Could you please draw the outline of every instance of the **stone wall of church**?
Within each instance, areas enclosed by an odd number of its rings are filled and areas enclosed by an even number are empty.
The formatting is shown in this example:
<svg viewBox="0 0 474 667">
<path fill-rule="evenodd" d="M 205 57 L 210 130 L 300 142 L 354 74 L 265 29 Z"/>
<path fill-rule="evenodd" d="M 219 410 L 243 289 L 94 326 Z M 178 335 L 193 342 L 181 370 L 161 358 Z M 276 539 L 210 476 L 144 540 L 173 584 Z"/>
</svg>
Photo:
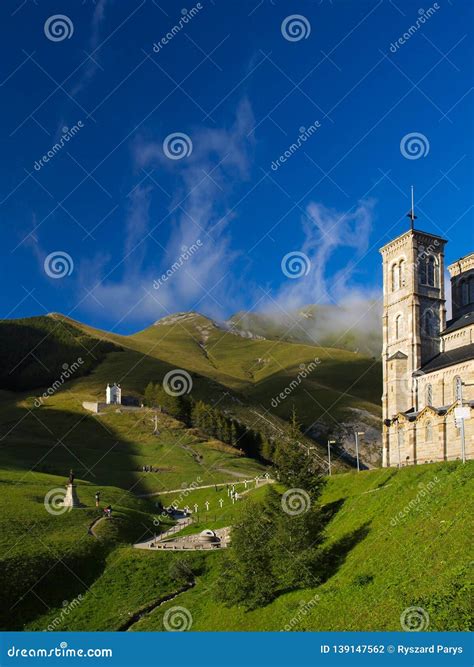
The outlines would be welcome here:
<svg viewBox="0 0 474 667">
<path fill-rule="evenodd" d="M 428 409 L 413 421 L 400 417 L 398 424 L 393 424 L 387 428 L 389 451 L 387 464 L 391 466 L 420 464 L 461 459 L 461 432 L 455 425 L 453 408 L 444 415 L 439 415 L 433 410 Z M 467 460 L 474 458 L 474 409 L 470 408 L 471 418 L 465 421 L 465 451 Z"/>
<path fill-rule="evenodd" d="M 463 382 L 474 385 L 474 359 L 460 364 L 456 364 L 447 368 L 422 375 L 417 378 L 417 397 L 418 401 L 417 410 L 420 411 L 428 405 L 428 385 L 431 385 L 431 405 L 435 407 L 447 407 L 451 405 L 456 401 L 455 388 L 455 378 L 460 377 Z M 463 386 L 463 401 L 474 401 L 474 386 Z"/>
<path fill-rule="evenodd" d="M 467 345 L 474 343 L 474 325 L 470 326 L 467 326 L 463 328 L 442 336 L 442 351 L 448 351 Z"/>
</svg>

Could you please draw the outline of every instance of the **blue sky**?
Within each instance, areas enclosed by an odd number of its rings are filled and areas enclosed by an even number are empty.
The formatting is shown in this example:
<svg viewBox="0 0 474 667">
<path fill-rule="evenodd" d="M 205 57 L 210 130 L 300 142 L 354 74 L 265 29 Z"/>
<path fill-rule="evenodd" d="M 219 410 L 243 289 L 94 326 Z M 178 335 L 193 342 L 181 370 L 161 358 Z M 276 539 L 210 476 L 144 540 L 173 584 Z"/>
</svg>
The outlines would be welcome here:
<svg viewBox="0 0 474 667">
<path fill-rule="evenodd" d="M 172 312 L 193 309 L 221 319 L 241 309 L 290 309 L 309 303 L 353 302 L 380 294 L 381 264 L 378 247 L 407 229 L 410 184 L 416 185 L 418 227 L 447 237 L 447 262 L 472 250 L 473 4 L 468 0 L 443 0 L 437 3 L 406 0 L 220 1 L 182 4 L 168 1 L 69 0 L 8 0 L 1 5 L 1 203 L 3 288 L 1 298 L 1 317 L 21 317 L 57 311 L 97 326 L 125 333 L 137 330 Z M 288 276 L 292 254 L 303 261 L 302 277 Z M 183 143 L 170 144 L 179 154 L 167 157 L 168 136 L 185 135 Z M 69 136 L 47 162 L 41 159 L 65 136 Z M 278 158 L 296 144 L 285 163 Z M 396 41 L 415 25 L 404 44 Z M 406 137 L 413 133 L 424 135 L 413 143 Z"/>
</svg>

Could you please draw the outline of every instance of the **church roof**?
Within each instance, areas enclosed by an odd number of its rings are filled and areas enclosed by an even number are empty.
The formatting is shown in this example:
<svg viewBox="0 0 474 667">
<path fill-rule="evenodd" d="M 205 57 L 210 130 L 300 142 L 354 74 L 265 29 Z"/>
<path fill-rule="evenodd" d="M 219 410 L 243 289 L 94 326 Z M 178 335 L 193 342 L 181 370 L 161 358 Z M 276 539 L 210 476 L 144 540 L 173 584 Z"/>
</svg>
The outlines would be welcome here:
<svg viewBox="0 0 474 667">
<path fill-rule="evenodd" d="M 455 319 L 448 321 L 445 329 L 440 334 L 443 335 L 447 334 L 464 327 L 470 325 L 474 324 L 474 312 L 470 312 Z"/>
<path fill-rule="evenodd" d="M 386 244 L 379 249 L 380 253 L 383 249 L 384 250 L 397 242 L 406 236 L 410 236 L 411 235 L 416 236 L 416 235 L 435 239 L 442 243 L 447 243 L 447 240 L 437 235 L 417 229 L 410 229 L 391 240 Z"/>
<path fill-rule="evenodd" d="M 448 367 L 474 358 L 474 343 L 467 345 L 455 349 L 443 352 L 437 355 L 423 366 L 419 369 L 424 373 L 426 373 Z"/>
</svg>

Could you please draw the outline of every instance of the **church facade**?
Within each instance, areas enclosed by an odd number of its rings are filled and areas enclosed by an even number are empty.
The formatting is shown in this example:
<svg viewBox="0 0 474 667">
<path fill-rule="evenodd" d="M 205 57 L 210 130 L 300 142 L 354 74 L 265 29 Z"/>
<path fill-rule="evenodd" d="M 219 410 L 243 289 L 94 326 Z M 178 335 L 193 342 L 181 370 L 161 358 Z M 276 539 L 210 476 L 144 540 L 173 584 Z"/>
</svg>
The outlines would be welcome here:
<svg viewBox="0 0 474 667">
<path fill-rule="evenodd" d="M 383 394 L 382 398 L 383 420 L 383 466 L 401 466 L 474 457 L 474 252 L 449 265 L 452 310 L 452 318 L 446 322 L 444 252 L 447 241 L 441 237 L 412 228 L 381 248 L 383 263 Z"/>
</svg>

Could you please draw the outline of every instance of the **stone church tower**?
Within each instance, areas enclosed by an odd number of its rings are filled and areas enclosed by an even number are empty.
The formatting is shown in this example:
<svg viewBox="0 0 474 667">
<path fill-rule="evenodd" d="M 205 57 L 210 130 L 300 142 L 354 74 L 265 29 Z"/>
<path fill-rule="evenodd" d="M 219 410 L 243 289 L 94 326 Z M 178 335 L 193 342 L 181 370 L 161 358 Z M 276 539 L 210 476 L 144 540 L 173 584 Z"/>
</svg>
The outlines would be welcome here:
<svg viewBox="0 0 474 667">
<path fill-rule="evenodd" d="M 446 323 L 444 272 L 445 240 L 439 236 L 414 229 L 413 224 L 415 218 L 412 205 L 411 229 L 388 243 L 380 250 L 383 260 L 383 394 L 382 398 L 383 420 L 383 466 L 401 466 L 440 461 L 474 458 L 474 252 L 464 256 L 448 267 L 451 276 L 452 318 Z"/>
<path fill-rule="evenodd" d="M 411 229 L 381 248 L 383 260 L 383 382 L 384 392 L 382 397 L 383 419 L 388 420 L 395 414 L 418 408 L 415 374 L 426 362 L 440 352 L 440 330 L 445 329 L 444 268 L 444 250 L 445 240 L 432 234 Z M 388 448 L 384 428 L 384 460 Z"/>
</svg>

